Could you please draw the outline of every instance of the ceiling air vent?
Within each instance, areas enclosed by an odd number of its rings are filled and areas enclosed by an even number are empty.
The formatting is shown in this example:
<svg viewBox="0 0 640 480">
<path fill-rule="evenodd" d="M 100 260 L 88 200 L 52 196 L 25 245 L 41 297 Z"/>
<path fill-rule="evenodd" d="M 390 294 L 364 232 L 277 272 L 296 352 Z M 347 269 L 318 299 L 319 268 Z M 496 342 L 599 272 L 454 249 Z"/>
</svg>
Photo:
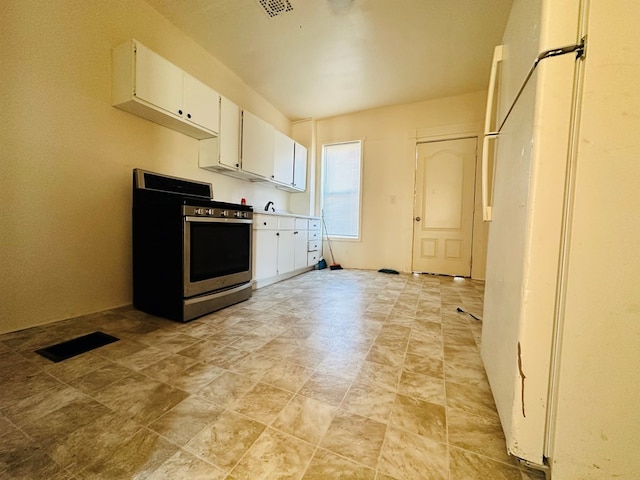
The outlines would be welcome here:
<svg viewBox="0 0 640 480">
<path fill-rule="evenodd" d="M 286 12 L 292 11 L 293 8 L 289 0 L 258 0 L 260 5 L 261 5 L 267 15 L 272 18 Z"/>
</svg>

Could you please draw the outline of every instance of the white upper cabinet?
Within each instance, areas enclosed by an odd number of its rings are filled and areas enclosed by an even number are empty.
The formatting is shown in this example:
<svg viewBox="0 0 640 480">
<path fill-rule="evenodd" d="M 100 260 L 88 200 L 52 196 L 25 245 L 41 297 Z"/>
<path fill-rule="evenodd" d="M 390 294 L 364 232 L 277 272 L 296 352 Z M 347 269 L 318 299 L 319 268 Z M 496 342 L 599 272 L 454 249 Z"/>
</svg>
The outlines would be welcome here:
<svg viewBox="0 0 640 480">
<path fill-rule="evenodd" d="M 242 172 L 239 172 L 240 160 L 240 110 L 238 106 L 225 97 L 220 96 L 220 129 L 218 137 L 199 141 L 199 166 L 205 169 L 214 171 L 236 177 L 243 178 Z"/>
<path fill-rule="evenodd" d="M 184 72 L 183 104 L 182 111 L 183 118 L 211 132 L 219 133 L 220 129 L 220 97 L 217 92 L 195 78 Z"/>
<path fill-rule="evenodd" d="M 274 179 L 278 185 L 277 188 L 291 192 L 300 192 L 306 190 L 307 156 L 307 149 L 302 145 L 296 142 L 282 133 L 276 131 L 276 155 L 274 159 L 276 171 L 276 176 Z M 279 155 L 277 146 L 278 142 L 278 134 L 284 139 L 281 140 L 283 147 Z M 286 145 L 286 150 L 283 145 Z"/>
<path fill-rule="evenodd" d="M 199 139 L 215 137 L 219 131 L 219 96 L 217 92 L 188 74 L 134 39 L 114 48 L 112 59 L 112 103 L 116 107 Z"/>
<path fill-rule="evenodd" d="M 126 101 L 135 98 L 146 102 L 177 116 L 182 107 L 184 72 L 180 69 L 143 45 L 135 42 L 131 46 L 128 42 L 115 51 L 126 55 L 133 47 L 133 67 L 135 72 L 132 85 L 127 82 L 121 86 L 124 94 L 122 100 Z M 127 60 L 126 70 L 132 67 Z"/>
<path fill-rule="evenodd" d="M 295 141 L 294 150 L 293 181 L 293 189 L 297 191 L 304 191 L 306 188 L 307 162 L 307 148 Z"/>
<path fill-rule="evenodd" d="M 278 183 L 288 186 L 293 185 L 294 145 L 294 140 L 277 130 L 275 130 L 274 165 L 274 169 L 273 180 Z"/>
<path fill-rule="evenodd" d="M 225 97 L 221 96 L 220 109 L 220 156 L 219 158 L 220 164 L 233 169 L 239 169 L 240 165 L 240 133 L 241 119 L 239 106 L 230 101 Z"/>
<path fill-rule="evenodd" d="M 253 114 L 245 110 L 242 114 L 241 169 L 245 173 L 263 180 L 271 180 L 273 175 L 275 138 L 275 128 L 271 125 Z"/>
</svg>

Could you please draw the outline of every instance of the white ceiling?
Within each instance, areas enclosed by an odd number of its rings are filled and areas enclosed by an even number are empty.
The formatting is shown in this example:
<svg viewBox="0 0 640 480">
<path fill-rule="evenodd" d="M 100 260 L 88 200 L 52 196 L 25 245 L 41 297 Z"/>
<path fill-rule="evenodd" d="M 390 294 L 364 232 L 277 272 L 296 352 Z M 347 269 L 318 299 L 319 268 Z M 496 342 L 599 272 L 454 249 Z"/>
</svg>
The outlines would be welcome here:
<svg viewBox="0 0 640 480">
<path fill-rule="evenodd" d="M 257 0 L 146 0 L 152 6 L 234 72 L 290 119 L 321 118 L 378 107 L 419 101 L 481 90 L 487 87 L 493 46 L 500 42 L 512 0 L 356 0 L 344 7 L 335 6 L 328 0 L 289 0 L 293 9 L 270 18 Z M 284 0 L 262 0 L 268 5 L 283 4 Z"/>
</svg>

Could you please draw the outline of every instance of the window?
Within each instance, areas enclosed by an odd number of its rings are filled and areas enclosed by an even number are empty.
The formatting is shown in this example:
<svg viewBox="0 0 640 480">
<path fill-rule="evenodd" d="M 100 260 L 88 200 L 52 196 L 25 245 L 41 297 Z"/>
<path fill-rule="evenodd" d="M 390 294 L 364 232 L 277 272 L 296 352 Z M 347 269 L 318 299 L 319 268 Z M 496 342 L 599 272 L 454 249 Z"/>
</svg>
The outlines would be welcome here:
<svg viewBox="0 0 640 480">
<path fill-rule="evenodd" d="M 359 240 L 360 236 L 361 175 L 362 169 L 362 141 L 357 141 L 340 143 L 323 145 L 322 156 L 322 177 L 321 204 L 328 235 L 332 237 L 339 237 Z"/>
</svg>

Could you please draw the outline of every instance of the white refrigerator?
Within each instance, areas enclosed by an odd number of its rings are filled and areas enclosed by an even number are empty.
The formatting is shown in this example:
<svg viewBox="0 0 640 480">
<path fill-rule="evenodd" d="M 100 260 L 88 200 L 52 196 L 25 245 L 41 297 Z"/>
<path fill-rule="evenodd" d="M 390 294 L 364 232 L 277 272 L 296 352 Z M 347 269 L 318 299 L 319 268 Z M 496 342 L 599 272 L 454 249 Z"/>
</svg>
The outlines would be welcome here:
<svg viewBox="0 0 640 480">
<path fill-rule="evenodd" d="M 638 27 L 638 3 L 631 0 L 515 0 L 501 45 L 496 48 L 489 91 L 483 153 L 483 215 L 489 223 L 481 353 L 510 454 L 552 473 L 554 479 L 640 478 L 637 450 L 640 446 L 640 369 L 640 284 L 635 275 L 639 273 L 640 191 L 640 120 L 634 106 L 638 106 Z M 591 243 L 612 261 L 578 254 Z M 603 173 L 616 162 L 629 168 L 625 175 L 617 177 Z M 635 367 L 635 373 L 627 381 L 617 378 L 617 369 Z M 588 231 L 590 218 L 579 215 L 590 207 L 593 213 L 592 237 L 578 232 Z M 609 285 L 619 273 L 624 280 L 614 293 Z M 625 193 L 630 203 L 618 204 L 615 188 Z M 600 284 L 603 297 L 598 298 L 589 284 Z M 619 79 L 616 62 L 628 65 Z M 613 419 L 617 413 L 626 415 L 624 423 Z M 603 168 L 602 177 L 586 175 Z M 607 210 L 616 221 L 606 225 Z M 600 194 L 603 188 L 614 191 L 606 197 Z M 624 255 L 610 249 L 629 248 Z M 602 197 L 599 204 L 589 205 L 595 197 Z M 620 124 L 599 126 L 601 120 Z M 627 211 L 626 219 L 618 213 L 621 208 Z M 591 282 L 585 282 L 585 274 L 593 276 Z M 598 341 L 607 336 L 615 337 L 605 342 Z"/>
</svg>

